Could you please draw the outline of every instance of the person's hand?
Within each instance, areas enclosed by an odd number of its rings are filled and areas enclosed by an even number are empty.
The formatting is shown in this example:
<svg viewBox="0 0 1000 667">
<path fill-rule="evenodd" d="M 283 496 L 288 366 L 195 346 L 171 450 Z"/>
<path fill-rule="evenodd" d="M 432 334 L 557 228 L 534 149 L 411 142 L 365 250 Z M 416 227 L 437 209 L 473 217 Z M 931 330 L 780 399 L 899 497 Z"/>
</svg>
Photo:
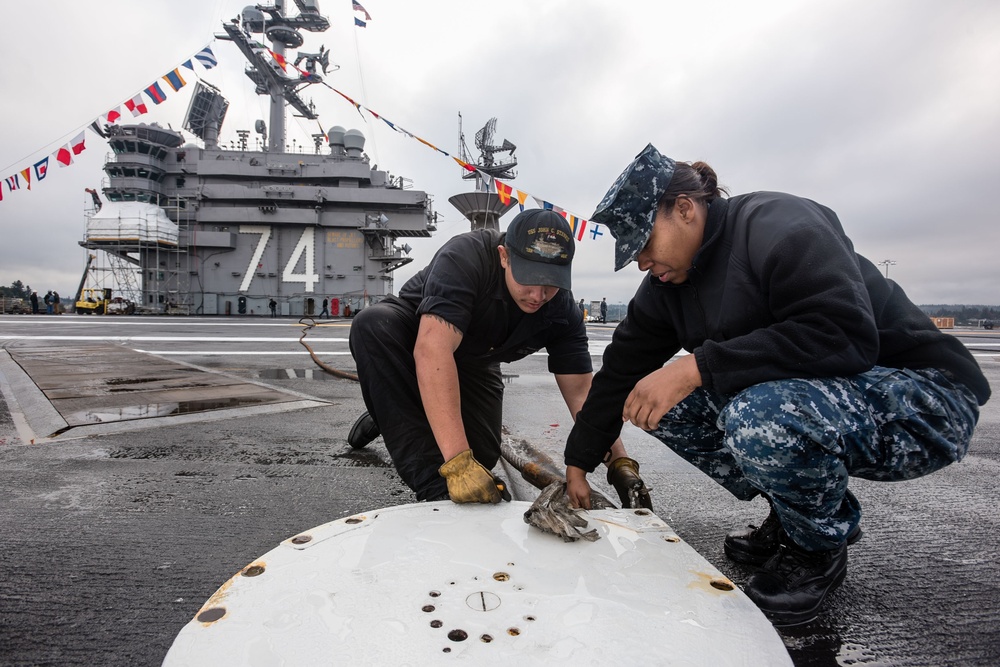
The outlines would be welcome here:
<svg viewBox="0 0 1000 667">
<path fill-rule="evenodd" d="M 579 508 L 590 509 L 591 505 L 591 489 L 584 470 L 575 466 L 567 466 L 566 472 L 567 494 L 573 507 Z"/>
<path fill-rule="evenodd" d="M 641 507 L 652 510 L 652 504 L 649 491 L 639 474 L 639 464 L 633 459 L 626 457 L 620 457 L 608 463 L 607 479 L 608 483 L 613 485 L 620 499 L 622 508 L 634 508 Z"/>
<path fill-rule="evenodd" d="M 449 495 L 452 501 L 458 503 L 498 503 L 502 500 L 510 501 L 511 497 L 504 484 L 500 482 L 481 464 L 475 459 L 471 450 L 467 449 L 461 452 L 443 464 L 439 469 L 439 474 L 446 479 Z"/>
<path fill-rule="evenodd" d="M 638 382 L 628 396 L 623 408 L 623 421 L 630 422 L 641 429 L 649 431 L 655 429 L 664 415 L 693 391 L 701 385 L 701 376 L 693 354 L 677 360 L 648 375 Z"/>
</svg>

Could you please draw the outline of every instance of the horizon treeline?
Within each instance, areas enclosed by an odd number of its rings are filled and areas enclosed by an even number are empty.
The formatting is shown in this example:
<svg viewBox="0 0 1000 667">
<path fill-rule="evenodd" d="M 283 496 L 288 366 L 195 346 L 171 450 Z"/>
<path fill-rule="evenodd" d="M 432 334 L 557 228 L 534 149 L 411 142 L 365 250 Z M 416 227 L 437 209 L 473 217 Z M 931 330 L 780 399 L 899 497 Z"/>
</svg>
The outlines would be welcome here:
<svg viewBox="0 0 1000 667">
<path fill-rule="evenodd" d="M 950 317 L 955 319 L 956 324 L 979 324 L 983 319 L 1000 323 L 1000 306 L 952 304 L 926 304 L 917 306 L 930 317 Z M 31 287 L 16 279 L 10 286 L 0 286 L 0 297 L 22 298 L 26 299 L 30 296 Z M 615 321 L 625 314 L 611 311 L 624 310 L 623 303 L 609 304 L 609 320 Z"/>
<path fill-rule="evenodd" d="M 972 305 L 954 305 L 934 304 L 917 306 L 930 317 L 949 317 L 954 318 L 956 324 L 978 324 L 980 320 L 1000 321 L 1000 306 Z"/>
</svg>

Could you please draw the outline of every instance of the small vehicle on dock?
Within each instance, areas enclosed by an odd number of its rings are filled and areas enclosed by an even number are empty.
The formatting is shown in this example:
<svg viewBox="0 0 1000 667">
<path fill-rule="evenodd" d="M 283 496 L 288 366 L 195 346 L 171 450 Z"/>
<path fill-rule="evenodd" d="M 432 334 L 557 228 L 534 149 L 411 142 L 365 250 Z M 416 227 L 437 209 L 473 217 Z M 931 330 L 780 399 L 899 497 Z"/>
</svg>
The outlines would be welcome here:
<svg viewBox="0 0 1000 667">
<path fill-rule="evenodd" d="M 87 288 L 82 291 L 75 304 L 75 309 L 78 314 L 104 314 L 111 299 L 112 290 L 109 288 Z"/>
</svg>

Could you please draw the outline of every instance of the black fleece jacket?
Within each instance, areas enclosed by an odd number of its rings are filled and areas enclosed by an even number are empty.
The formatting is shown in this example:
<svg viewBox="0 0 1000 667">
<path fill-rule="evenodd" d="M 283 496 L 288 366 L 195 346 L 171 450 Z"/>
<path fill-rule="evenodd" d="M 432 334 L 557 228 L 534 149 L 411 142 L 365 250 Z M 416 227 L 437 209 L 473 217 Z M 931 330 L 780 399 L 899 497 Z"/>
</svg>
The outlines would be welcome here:
<svg viewBox="0 0 1000 667">
<path fill-rule="evenodd" d="M 685 283 L 677 285 L 645 277 L 604 354 L 603 364 L 566 444 L 565 462 L 592 472 L 621 431 L 624 401 L 639 380 L 659 368 L 682 349 L 694 354 L 705 387 L 727 395 L 758 383 L 780 379 L 849 376 L 870 370 L 875 365 L 897 368 L 938 368 L 973 391 L 981 405 L 990 397 L 990 387 L 973 357 L 957 339 L 939 331 L 930 319 L 911 302 L 897 284 L 885 278 L 873 263 L 855 252 L 834 211 L 809 200 L 781 193 L 759 192 L 711 202 L 703 241 Z"/>
</svg>

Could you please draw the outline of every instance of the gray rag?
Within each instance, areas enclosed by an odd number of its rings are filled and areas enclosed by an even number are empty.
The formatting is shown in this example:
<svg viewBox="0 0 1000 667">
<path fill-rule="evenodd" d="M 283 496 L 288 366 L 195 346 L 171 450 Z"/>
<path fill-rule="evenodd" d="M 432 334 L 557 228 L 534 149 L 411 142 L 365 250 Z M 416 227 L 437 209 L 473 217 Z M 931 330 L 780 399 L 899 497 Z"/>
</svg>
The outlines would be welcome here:
<svg viewBox="0 0 1000 667">
<path fill-rule="evenodd" d="M 527 524 L 561 537 L 566 542 L 571 542 L 583 538 L 589 541 L 595 541 L 601 538 L 596 530 L 592 529 L 586 532 L 579 530 L 587 525 L 587 520 L 579 515 L 580 510 L 576 510 L 570 506 L 568 497 L 566 493 L 566 483 L 562 481 L 556 481 L 548 485 L 525 513 L 524 520 Z"/>
</svg>

